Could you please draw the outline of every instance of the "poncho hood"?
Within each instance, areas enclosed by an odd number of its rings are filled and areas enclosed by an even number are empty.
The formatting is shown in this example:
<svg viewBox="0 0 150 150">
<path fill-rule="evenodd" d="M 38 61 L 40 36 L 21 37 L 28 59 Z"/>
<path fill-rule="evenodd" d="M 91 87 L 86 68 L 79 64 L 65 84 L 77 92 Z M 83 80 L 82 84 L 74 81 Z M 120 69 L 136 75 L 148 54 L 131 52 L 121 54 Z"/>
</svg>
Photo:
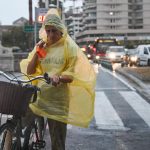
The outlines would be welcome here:
<svg viewBox="0 0 150 150">
<path fill-rule="evenodd" d="M 39 38 L 45 41 L 46 43 L 47 39 L 47 36 L 45 30 L 45 26 L 46 26 L 50 25 L 55 27 L 57 29 L 63 33 L 63 37 L 66 37 L 67 35 L 67 30 L 61 19 L 57 9 L 51 8 L 47 13 L 45 16 L 45 19 L 39 32 Z"/>
</svg>

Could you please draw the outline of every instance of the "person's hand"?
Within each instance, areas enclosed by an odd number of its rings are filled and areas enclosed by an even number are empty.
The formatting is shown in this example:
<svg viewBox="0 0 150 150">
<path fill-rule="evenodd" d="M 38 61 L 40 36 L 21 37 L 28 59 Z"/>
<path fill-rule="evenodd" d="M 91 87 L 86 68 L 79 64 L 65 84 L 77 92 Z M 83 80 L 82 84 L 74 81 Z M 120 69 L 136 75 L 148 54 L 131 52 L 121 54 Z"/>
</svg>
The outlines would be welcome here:
<svg viewBox="0 0 150 150">
<path fill-rule="evenodd" d="M 60 82 L 60 77 L 58 75 L 54 75 L 51 77 L 52 83 L 53 86 L 57 86 Z"/>
<path fill-rule="evenodd" d="M 37 47 L 44 48 L 46 47 L 46 42 L 45 42 L 42 40 L 40 40 L 36 45 Z"/>
</svg>

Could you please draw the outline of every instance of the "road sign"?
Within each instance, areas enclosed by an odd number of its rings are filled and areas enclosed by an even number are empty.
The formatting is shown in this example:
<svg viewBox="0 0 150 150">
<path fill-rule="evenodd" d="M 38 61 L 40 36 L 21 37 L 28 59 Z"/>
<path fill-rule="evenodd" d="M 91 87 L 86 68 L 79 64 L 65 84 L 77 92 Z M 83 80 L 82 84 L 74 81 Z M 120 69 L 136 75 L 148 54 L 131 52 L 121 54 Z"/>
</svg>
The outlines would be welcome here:
<svg viewBox="0 0 150 150">
<path fill-rule="evenodd" d="M 34 27 L 36 26 L 32 25 L 25 25 L 24 28 L 24 32 L 34 32 Z M 37 32 L 41 27 L 41 25 L 39 25 L 35 28 L 37 28 Z"/>
<path fill-rule="evenodd" d="M 25 25 L 24 27 L 24 31 L 27 32 L 33 32 L 34 30 L 34 25 Z"/>
<path fill-rule="evenodd" d="M 42 23 L 43 22 L 45 18 L 45 14 L 47 13 L 48 9 L 46 8 L 36 8 L 35 6 L 35 21 L 39 23 Z"/>
</svg>

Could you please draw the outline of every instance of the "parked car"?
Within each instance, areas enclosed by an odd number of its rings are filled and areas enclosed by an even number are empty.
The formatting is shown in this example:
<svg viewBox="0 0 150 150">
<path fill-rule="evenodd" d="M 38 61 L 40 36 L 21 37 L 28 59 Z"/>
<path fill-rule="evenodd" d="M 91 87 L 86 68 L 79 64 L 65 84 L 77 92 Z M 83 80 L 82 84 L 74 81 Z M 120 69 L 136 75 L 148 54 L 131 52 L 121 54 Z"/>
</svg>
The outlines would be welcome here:
<svg viewBox="0 0 150 150">
<path fill-rule="evenodd" d="M 110 46 L 106 52 L 106 58 L 112 62 L 115 63 L 119 63 L 123 61 L 123 57 L 125 54 L 125 50 L 123 46 Z"/>
<path fill-rule="evenodd" d="M 136 65 L 138 66 L 142 66 L 140 65 L 146 66 L 146 65 L 150 66 L 150 45 L 140 45 L 136 48 L 136 52 L 135 57 L 137 58 Z"/>
</svg>

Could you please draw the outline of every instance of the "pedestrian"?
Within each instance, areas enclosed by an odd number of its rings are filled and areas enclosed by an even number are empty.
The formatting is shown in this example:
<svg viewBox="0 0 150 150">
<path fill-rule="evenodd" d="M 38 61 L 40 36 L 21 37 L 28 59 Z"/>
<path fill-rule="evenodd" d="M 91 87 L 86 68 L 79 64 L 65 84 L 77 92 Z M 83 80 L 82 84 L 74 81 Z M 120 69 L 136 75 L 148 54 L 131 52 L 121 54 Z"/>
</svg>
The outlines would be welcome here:
<svg viewBox="0 0 150 150">
<path fill-rule="evenodd" d="M 93 117 L 94 102 L 95 94 L 94 90 L 95 86 L 95 73 L 93 68 L 86 57 L 78 46 L 71 38 L 67 33 L 67 29 L 62 22 L 57 10 L 56 8 L 51 8 L 46 15 L 46 16 L 39 34 L 40 41 L 36 44 L 33 50 L 26 59 L 21 62 L 21 71 L 34 76 L 44 74 L 46 71 L 50 77 L 52 81 L 52 85 L 48 85 L 40 80 L 36 84 L 41 88 L 41 92 L 39 92 L 37 101 L 30 105 L 31 110 L 36 114 L 48 118 L 48 123 L 51 141 L 52 150 L 65 150 L 65 145 L 67 129 L 67 124 L 76 125 L 82 127 L 88 127 L 90 122 Z"/>
</svg>

